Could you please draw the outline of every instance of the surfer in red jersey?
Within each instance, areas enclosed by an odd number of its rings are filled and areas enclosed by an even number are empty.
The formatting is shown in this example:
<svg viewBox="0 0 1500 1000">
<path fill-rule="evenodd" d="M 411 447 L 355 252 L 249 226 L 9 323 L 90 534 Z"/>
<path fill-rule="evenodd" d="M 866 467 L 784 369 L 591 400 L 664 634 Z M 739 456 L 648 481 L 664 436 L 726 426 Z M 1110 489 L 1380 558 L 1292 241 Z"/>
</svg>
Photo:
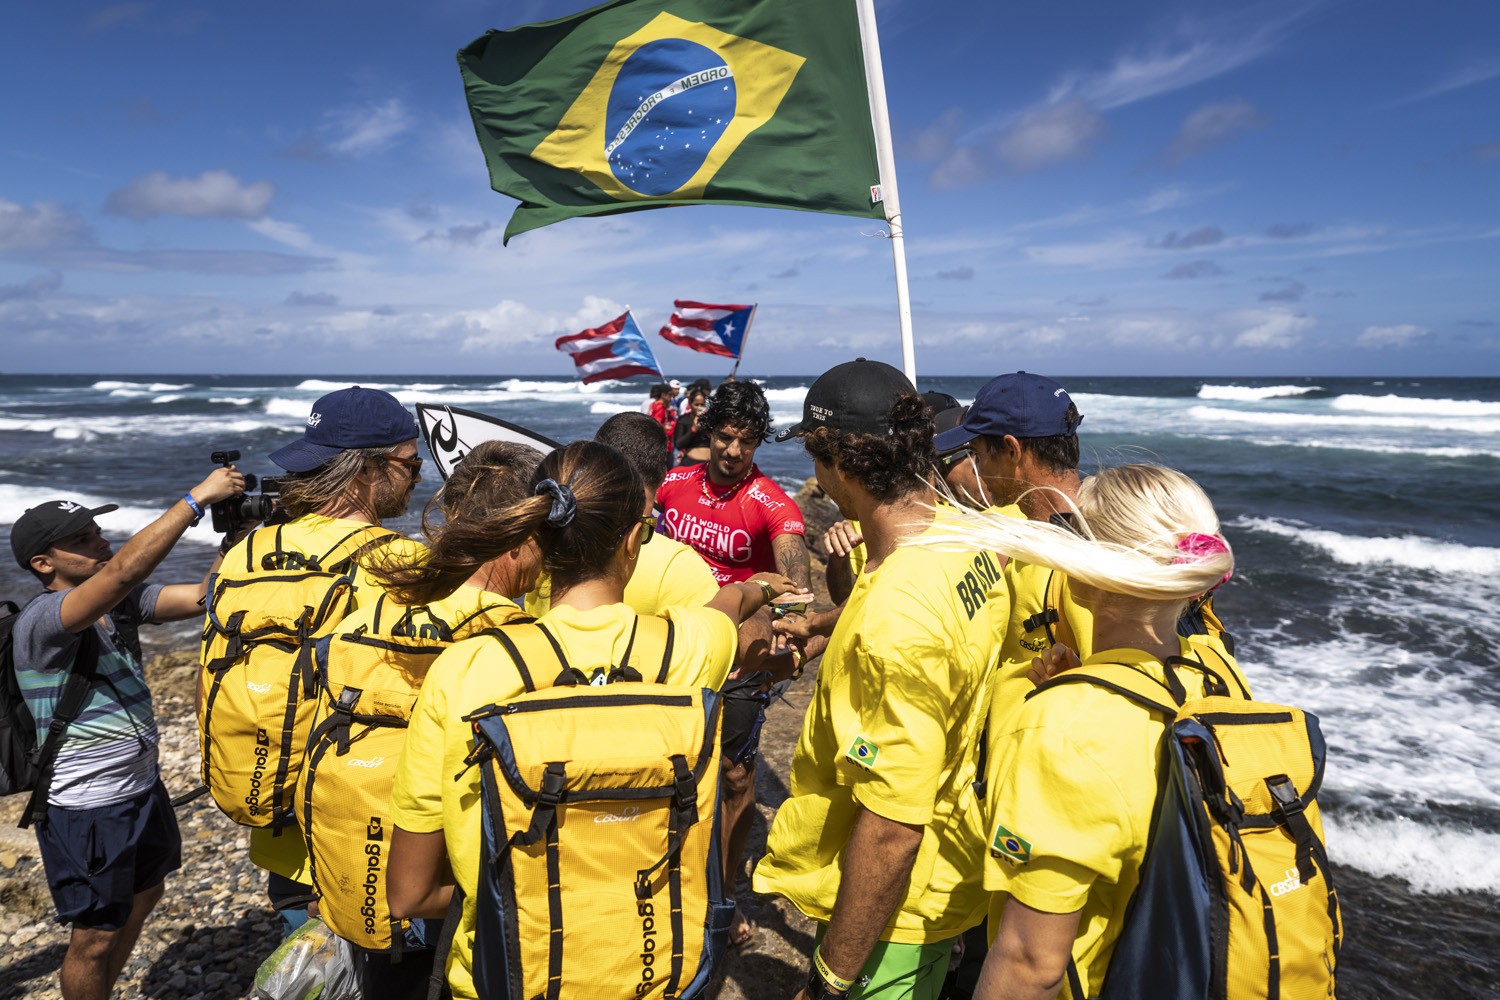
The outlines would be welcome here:
<svg viewBox="0 0 1500 1000">
<path fill-rule="evenodd" d="M 753 463 L 756 450 L 769 436 L 771 421 L 765 395 L 755 382 L 739 381 L 719 385 L 697 422 L 709 435 L 709 461 L 671 470 L 656 495 L 665 534 L 694 548 L 708 563 L 720 585 L 746 580 L 756 572 L 773 570 L 792 579 L 804 591 L 810 590 L 810 569 L 801 510 L 791 498 Z M 741 872 L 755 797 L 754 776 L 759 737 L 772 681 L 789 675 L 800 666 L 801 651 L 790 651 L 747 663 L 742 659 L 724 687 L 721 828 L 726 890 L 732 892 Z M 756 929 L 737 909 L 730 931 L 730 943 L 737 946 L 752 940 Z M 768 615 L 763 622 L 768 649 L 771 645 Z"/>
</svg>

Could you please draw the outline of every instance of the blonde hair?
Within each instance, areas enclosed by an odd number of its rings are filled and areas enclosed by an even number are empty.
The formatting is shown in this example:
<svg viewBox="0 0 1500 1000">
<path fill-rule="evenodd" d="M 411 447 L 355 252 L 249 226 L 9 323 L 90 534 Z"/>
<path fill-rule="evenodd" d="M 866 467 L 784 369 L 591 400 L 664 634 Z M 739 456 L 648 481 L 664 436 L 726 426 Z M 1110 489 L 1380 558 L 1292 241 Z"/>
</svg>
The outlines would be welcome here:
<svg viewBox="0 0 1500 1000">
<path fill-rule="evenodd" d="M 1082 481 L 1076 506 L 1077 531 L 1048 522 L 1017 519 L 998 512 L 957 510 L 955 517 L 914 543 L 946 548 L 979 546 L 1025 562 L 1048 566 L 1099 590 L 1151 601 L 1184 602 L 1211 590 L 1233 570 L 1233 553 L 1219 534 L 1219 520 L 1208 497 L 1192 479 L 1172 469 L 1136 463 L 1107 469 Z"/>
<path fill-rule="evenodd" d="M 386 447 L 345 449 L 314 469 L 301 473 L 288 473 L 280 478 L 281 487 L 278 502 L 293 519 L 314 512 L 348 492 L 369 461 L 393 454 L 403 446 L 404 442 Z"/>
</svg>

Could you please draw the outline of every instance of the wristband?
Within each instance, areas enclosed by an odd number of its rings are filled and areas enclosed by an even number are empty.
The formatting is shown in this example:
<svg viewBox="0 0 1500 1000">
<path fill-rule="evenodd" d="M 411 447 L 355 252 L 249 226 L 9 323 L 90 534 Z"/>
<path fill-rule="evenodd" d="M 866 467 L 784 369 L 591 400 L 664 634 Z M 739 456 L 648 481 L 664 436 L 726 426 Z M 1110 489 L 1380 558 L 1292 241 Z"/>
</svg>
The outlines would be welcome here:
<svg viewBox="0 0 1500 1000">
<path fill-rule="evenodd" d="M 753 580 L 752 582 L 758 585 L 761 590 L 764 597 L 765 604 L 769 605 L 774 601 L 775 595 L 774 590 L 770 584 L 763 580 Z"/>
<path fill-rule="evenodd" d="M 834 992 L 840 994 L 846 994 L 858 984 L 858 980 L 848 980 L 838 977 L 829 967 L 820 954 L 820 949 L 815 949 L 813 955 L 813 972 Z"/>
<path fill-rule="evenodd" d="M 194 518 L 190 525 L 196 526 L 202 519 L 204 515 L 204 511 L 202 507 L 194 498 L 190 492 L 183 494 L 182 500 L 190 507 L 194 514 Z"/>
</svg>

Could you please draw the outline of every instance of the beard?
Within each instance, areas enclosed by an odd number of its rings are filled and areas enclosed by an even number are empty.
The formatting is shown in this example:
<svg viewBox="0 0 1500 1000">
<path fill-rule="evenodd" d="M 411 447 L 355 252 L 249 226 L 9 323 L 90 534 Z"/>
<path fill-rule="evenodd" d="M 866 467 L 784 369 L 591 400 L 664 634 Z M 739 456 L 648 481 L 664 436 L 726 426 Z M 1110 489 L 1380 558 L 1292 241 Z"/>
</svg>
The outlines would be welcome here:
<svg viewBox="0 0 1500 1000">
<path fill-rule="evenodd" d="M 374 511 L 376 518 L 380 521 L 399 517 L 407 511 L 411 495 L 415 485 L 415 480 L 408 480 L 402 483 L 398 483 L 389 478 L 384 478 L 377 487 L 374 499 Z"/>
</svg>

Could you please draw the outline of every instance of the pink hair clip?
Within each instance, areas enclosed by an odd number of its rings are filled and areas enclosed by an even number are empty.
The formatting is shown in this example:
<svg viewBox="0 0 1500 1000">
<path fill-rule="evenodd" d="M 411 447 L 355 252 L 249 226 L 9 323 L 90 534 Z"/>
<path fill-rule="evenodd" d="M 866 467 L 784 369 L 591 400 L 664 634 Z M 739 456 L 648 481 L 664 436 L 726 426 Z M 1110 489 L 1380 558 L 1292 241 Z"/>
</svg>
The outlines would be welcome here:
<svg viewBox="0 0 1500 1000">
<path fill-rule="evenodd" d="M 1229 547 L 1223 538 L 1216 534 L 1192 532 L 1185 535 L 1179 540 L 1177 547 L 1182 554 L 1173 561 L 1177 564 L 1200 561 L 1222 553 L 1229 553 Z M 1210 593 L 1230 580 L 1233 574 L 1232 568 L 1210 589 Z"/>
</svg>

